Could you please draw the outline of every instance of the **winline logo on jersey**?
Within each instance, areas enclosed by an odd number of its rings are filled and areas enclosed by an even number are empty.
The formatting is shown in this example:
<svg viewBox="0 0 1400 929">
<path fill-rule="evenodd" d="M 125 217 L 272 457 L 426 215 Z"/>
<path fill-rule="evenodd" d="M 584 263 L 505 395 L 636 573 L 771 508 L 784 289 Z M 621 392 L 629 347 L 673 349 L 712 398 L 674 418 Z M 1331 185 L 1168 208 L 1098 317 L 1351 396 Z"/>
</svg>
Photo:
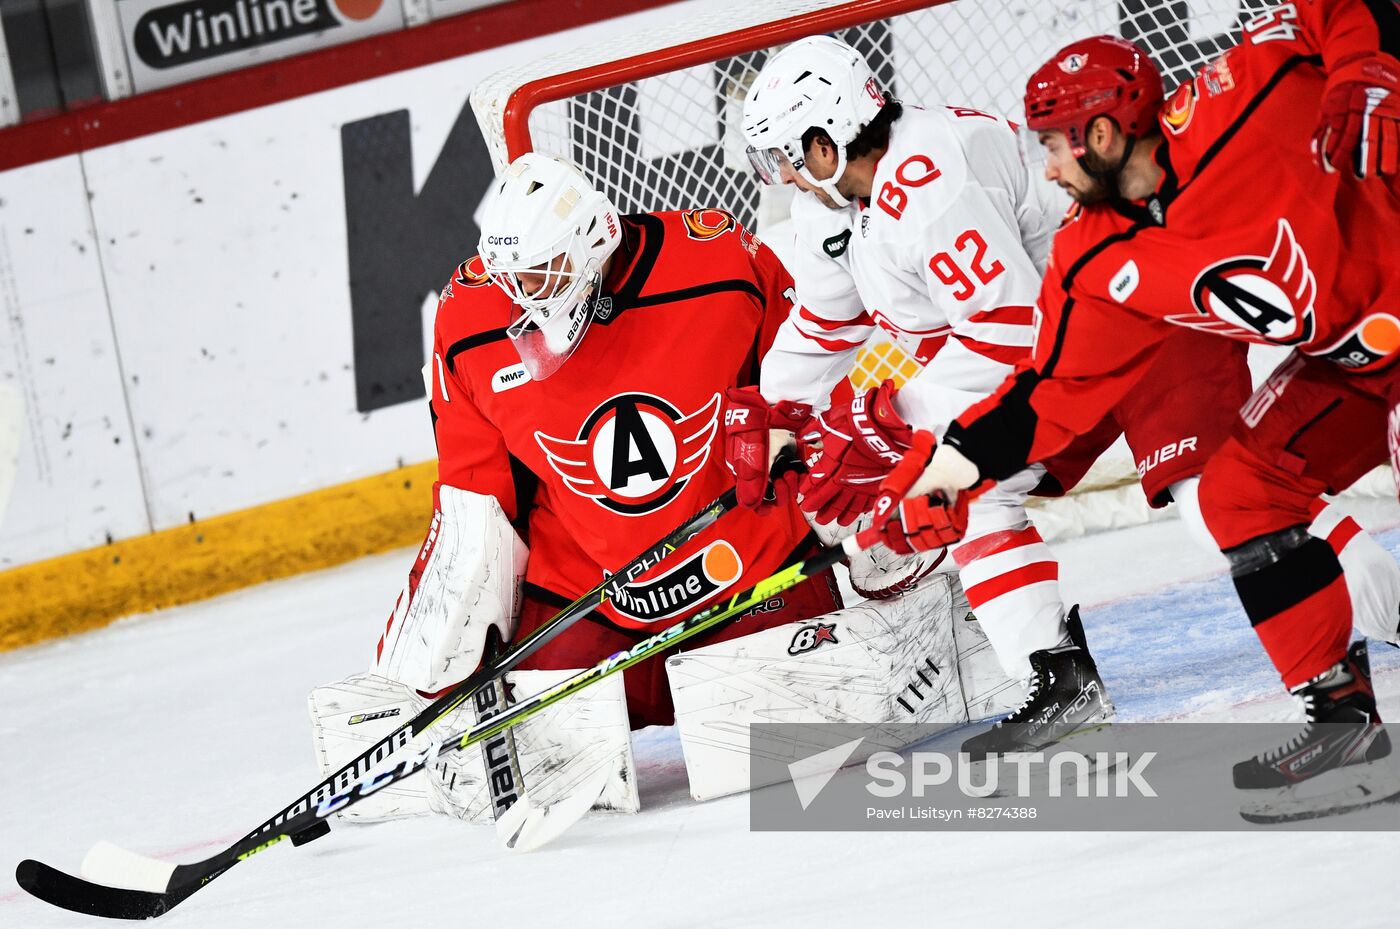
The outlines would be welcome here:
<svg viewBox="0 0 1400 929">
<path fill-rule="evenodd" d="M 148 9 L 138 20 L 132 36 L 135 53 L 146 66 L 156 69 L 169 68 L 368 20 L 380 11 L 386 0 L 189 0 Z"/>
<path fill-rule="evenodd" d="M 721 539 L 710 543 L 678 565 L 655 578 L 644 581 L 629 581 L 623 578 L 614 578 L 605 589 L 612 607 L 621 616 L 641 622 L 650 622 L 673 617 L 692 610 L 738 580 L 742 574 L 743 564 L 737 552 L 729 542 Z M 633 577 L 645 572 L 654 565 L 640 565 Z"/>
</svg>

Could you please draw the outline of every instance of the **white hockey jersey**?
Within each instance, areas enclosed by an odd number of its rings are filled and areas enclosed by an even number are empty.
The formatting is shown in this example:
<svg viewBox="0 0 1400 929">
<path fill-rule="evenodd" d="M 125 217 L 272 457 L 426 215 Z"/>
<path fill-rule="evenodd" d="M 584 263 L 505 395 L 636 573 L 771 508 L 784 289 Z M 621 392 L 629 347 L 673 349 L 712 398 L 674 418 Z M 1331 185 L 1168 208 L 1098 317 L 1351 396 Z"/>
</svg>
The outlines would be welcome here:
<svg viewBox="0 0 1400 929">
<path fill-rule="evenodd" d="M 822 406 L 832 387 L 849 372 L 858 351 L 882 329 L 925 367 L 899 395 L 900 412 L 914 425 L 939 430 L 969 404 L 989 394 L 1030 350 L 1034 339 L 1034 306 L 1058 214 L 1045 190 L 1030 178 L 1016 127 L 1006 119 L 966 107 L 907 108 L 893 127 L 889 148 L 877 164 L 869 202 L 856 202 L 844 210 L 829 210 L 810 194 L 797 193 L 792 210 L 797 245 L 791 269 L 796 282 L 797 303 L 764 361 L 760 388 L 768 400 L 791 399 Z"/>
</svg>

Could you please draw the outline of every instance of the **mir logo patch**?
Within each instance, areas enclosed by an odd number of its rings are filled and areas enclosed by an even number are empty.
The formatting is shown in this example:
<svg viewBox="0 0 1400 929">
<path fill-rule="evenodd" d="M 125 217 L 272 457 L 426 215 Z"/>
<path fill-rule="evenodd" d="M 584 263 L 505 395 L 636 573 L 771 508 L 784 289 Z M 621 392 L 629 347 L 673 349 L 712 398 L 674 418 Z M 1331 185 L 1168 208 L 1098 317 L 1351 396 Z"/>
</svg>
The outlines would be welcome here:
<svg viewBox="0 0 1400 929">
<path fill-rule="evenodd" d="M 825 253 L 833 259 L 838 258 L 847 251 L 852 234 L 849 228 L 824 240 L 822 246 Z"/>
</svg>

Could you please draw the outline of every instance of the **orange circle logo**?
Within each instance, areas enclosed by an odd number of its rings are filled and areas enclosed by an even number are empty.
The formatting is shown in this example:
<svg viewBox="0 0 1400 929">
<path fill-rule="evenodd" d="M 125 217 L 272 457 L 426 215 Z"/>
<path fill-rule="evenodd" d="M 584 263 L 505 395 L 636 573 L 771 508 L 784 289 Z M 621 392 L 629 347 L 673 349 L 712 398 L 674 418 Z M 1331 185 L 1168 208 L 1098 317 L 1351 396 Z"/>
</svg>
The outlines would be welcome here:
<svg viewBox="0 0 1400 929">
<path fill-rule="evenodd" d="M 343 16 L 351 20 L 362 21 L 370 19 L 379 11 L 383 4 L 384 0 L 334 0 L 336 7 Z"/>
<path fill-rule="evenodd" d="M 735 221 L 732 215 L 722 210 L 710 208 L 685 211 L 681 216 L 687 228 L 687 235 L 693 239 L 704 241 L 713 239 L 735 227 Z"/>
<path fill-rule="evenodd" d="M 1363 344 L 1374 351 L 1387 356 L 1400 349 L 1400 326 L 1393 317 L 1376 315 L 1365 320 L 1360 333 Z"/>
</svg>

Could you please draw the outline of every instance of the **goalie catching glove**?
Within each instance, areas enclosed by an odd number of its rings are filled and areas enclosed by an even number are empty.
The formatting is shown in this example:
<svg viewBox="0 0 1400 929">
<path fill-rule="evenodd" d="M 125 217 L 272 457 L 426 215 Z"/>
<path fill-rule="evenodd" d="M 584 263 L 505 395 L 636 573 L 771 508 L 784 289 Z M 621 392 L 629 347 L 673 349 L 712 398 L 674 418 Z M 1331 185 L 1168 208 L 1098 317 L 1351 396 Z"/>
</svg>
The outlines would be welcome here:
<svg viewBox="0 0 1400 929">
<path fill-rule="evenodd" d="M 913 433 L 911 444 L 903 458 L 882 482 L 874 506 L 874 522 L 859 540 L 864 548 L 878 541 L 897 553 L 908 554 L 945 548 L 961 540 L 967 531 L 969 503 L 979 492 L 962 490 L 978 482 L 977 467 L 954 448 L 939 445 L 932 433 L 921 430 Z"/>
<path fill-rule="evenodd" d="M 1312 149 L 1319 166 L 1329 173 L 1338 170 L 1338 165 L 1349 162 L 1357 178 L 1400 173 L 1400 60 L 1383 53 L 1354 56 L 1331 69 L 1323 95 L 1320 122 L 1312 141 Z"/>
<path fill-rule="evenodd" d="M 726 463 L 736 476 L 736 501 L 743 507 L 761 511 L 791 498 L 797 489 L 797 473 L 788 469 L 772 474 L 772 466 L 781 448 L 789 443 L 789 432 L 801 436 L 811 431 L 812 416 L 810 405 L 785 400 L 770 406 L 755 387 L 727 389 L 724 419 Z M 773 493 L 768 493 L 771 474 Z"/>
</svg>

